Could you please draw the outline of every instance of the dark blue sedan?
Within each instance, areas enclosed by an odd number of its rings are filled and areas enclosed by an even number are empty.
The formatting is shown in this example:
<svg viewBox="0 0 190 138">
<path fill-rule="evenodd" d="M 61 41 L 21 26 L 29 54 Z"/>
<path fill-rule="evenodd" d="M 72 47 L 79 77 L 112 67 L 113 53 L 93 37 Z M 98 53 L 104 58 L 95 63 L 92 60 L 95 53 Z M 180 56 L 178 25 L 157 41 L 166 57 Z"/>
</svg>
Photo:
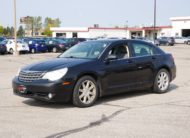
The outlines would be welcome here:
<svg viewBox="0 0 190 138">
<path fill-rule="evenodd" d="M 7 46 L 6 48 L 7 41 L 5 40 L 1 42 L 0 43 L 0 54 L 5 54 L 7 51 Z"/>
<path fill-rule="evenodd" d="M 47 47 L 47 46 L 44 40 L 36 39 L 32 40 L 31 39 L 28 43 L 29 47 L 31 53 L 35 53 L 46 52 L 48 50 Z"/>
<path fill-rule="evenodd" d="M 171 54 L 166 53 L 156 46 L 146 42 L 138 40 L 103 40 L 101 41 L 89 41 L 77 44 L 66 51 L 57 58 L 24 67 L 19 71 L 19 75 L 13 79 L 13 90 L 15 94 L 23 97 L 55 102 L 72 101 L 74 105 L 81 107 L 87 107 L 92 106 L 99 97 L 131 91 L 150 89 L 155 92 L 160 93 L 164 93 L 168 91 L 171 81 L 175 79 L 176 75 L 176 68 L 174 60 Z"/>
</svg>

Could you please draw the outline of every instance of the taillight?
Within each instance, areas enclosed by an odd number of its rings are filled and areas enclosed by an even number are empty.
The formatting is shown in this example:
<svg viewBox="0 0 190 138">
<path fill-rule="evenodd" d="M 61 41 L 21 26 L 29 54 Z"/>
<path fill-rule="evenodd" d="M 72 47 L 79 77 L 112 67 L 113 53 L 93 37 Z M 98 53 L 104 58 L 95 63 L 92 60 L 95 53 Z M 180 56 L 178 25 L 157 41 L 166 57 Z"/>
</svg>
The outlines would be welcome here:
<svg viewBox="0 0 190 138">
<path fill-rule="evenodd" d="M 64 45 L 62 44 L 60 44 L 59 47 L 64 47 Z"/>
</svg>

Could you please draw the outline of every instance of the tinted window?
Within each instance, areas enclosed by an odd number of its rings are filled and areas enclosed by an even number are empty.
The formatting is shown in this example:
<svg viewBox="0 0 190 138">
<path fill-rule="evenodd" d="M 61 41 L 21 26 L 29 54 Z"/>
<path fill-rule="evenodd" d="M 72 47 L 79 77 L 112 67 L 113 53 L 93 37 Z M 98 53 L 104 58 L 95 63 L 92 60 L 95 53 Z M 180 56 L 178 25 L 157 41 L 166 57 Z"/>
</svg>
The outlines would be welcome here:
<svg viewBox="0 0 190 138">
<path fill-rule="evenodd" d="M 132 47 L 134 52 L 134 56 L 136 57 L 147 56 L 153 55 L 155 50 L 154 49 L 154 48 L 148 45 L 141 43 L 143 44 L 139 43 L 133 43 Z"/>
<path fill-rule="evenodd" d="M 86 39 L 82 38 L 78 38 L 78 41 L 81 42 L 86 41 Z"/>
<path fill-rule="evenodd" d="M 45 41 L 41 40 L 36 40 L 36 43 L 43 44 L 45 44 Z"/>
<path fill-rule="evenodd" d="M 81 43 L 77 45 L 76 45 L 65 52 L 61 55 L 60 56 L 60 57 L 67 58 L 81 58 L 94 59 L 99 57 L 100 55 L 104 50 L 107 46 L 108 45 L 107 43 L 99 42 L 90 42 L 86 43 Z"/>
<path fill-rule="evenodd" d="M 113 55 L 117 57 L 117 59 L 125 59 L 129 58 L 129 54 L 130 56 L 128 46 L 124 44 L 120 44 L 115 46 L 110 50 L 108 55 Z"/>
<path fill-rule="evenodd" d="M 7 40 L 3 40 L 5 41 L 0 42 L 0 44 L 6 45 L 7 44 Z"/>
</svg>

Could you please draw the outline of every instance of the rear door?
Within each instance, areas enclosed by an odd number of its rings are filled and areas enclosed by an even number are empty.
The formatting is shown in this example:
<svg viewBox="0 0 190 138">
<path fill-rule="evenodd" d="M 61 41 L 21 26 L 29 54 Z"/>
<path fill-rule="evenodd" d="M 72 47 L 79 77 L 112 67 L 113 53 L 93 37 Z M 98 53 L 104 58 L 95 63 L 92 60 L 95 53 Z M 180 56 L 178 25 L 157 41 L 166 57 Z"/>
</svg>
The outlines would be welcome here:
<svg viewBox="0 0 190 138">
<path fill-rule="evenodd" d="M 157 57 L 154 53 L 154 47 L 146 43 L 142 42 L 131 42 L 131 46 L 130 44 L 132 51 L 132 58 L 136 65 L 136 73 L 137 77 L 135 82 L 136 84 L 136 88 L 147 87 L 151 86 L 153 82 L 154 78 L 154 71 L 156 67 L 156 63 L 158 62 L 158 58 Z"/>
</svg>

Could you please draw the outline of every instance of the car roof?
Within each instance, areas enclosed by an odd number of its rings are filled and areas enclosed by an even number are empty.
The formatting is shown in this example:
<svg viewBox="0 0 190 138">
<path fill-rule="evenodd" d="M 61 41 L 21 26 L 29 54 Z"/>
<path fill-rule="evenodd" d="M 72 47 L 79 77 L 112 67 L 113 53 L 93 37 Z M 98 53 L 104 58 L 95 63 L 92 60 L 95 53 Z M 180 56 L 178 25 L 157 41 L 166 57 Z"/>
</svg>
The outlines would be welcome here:
<svg viewBox="0 0 190 138">
<path fill-rule="evenodd" d="M 85 41 L 86 43 L 91 42 L 98 42 L 107 43 L 111 43 L 124 42 L 130 42 L 128 41 L 133 42 L 137 42 L 148 43 L 148 44 L 150 43 L 137 39 L 104 39 L 102 40 L 95 40 Z"/>
</svg>

